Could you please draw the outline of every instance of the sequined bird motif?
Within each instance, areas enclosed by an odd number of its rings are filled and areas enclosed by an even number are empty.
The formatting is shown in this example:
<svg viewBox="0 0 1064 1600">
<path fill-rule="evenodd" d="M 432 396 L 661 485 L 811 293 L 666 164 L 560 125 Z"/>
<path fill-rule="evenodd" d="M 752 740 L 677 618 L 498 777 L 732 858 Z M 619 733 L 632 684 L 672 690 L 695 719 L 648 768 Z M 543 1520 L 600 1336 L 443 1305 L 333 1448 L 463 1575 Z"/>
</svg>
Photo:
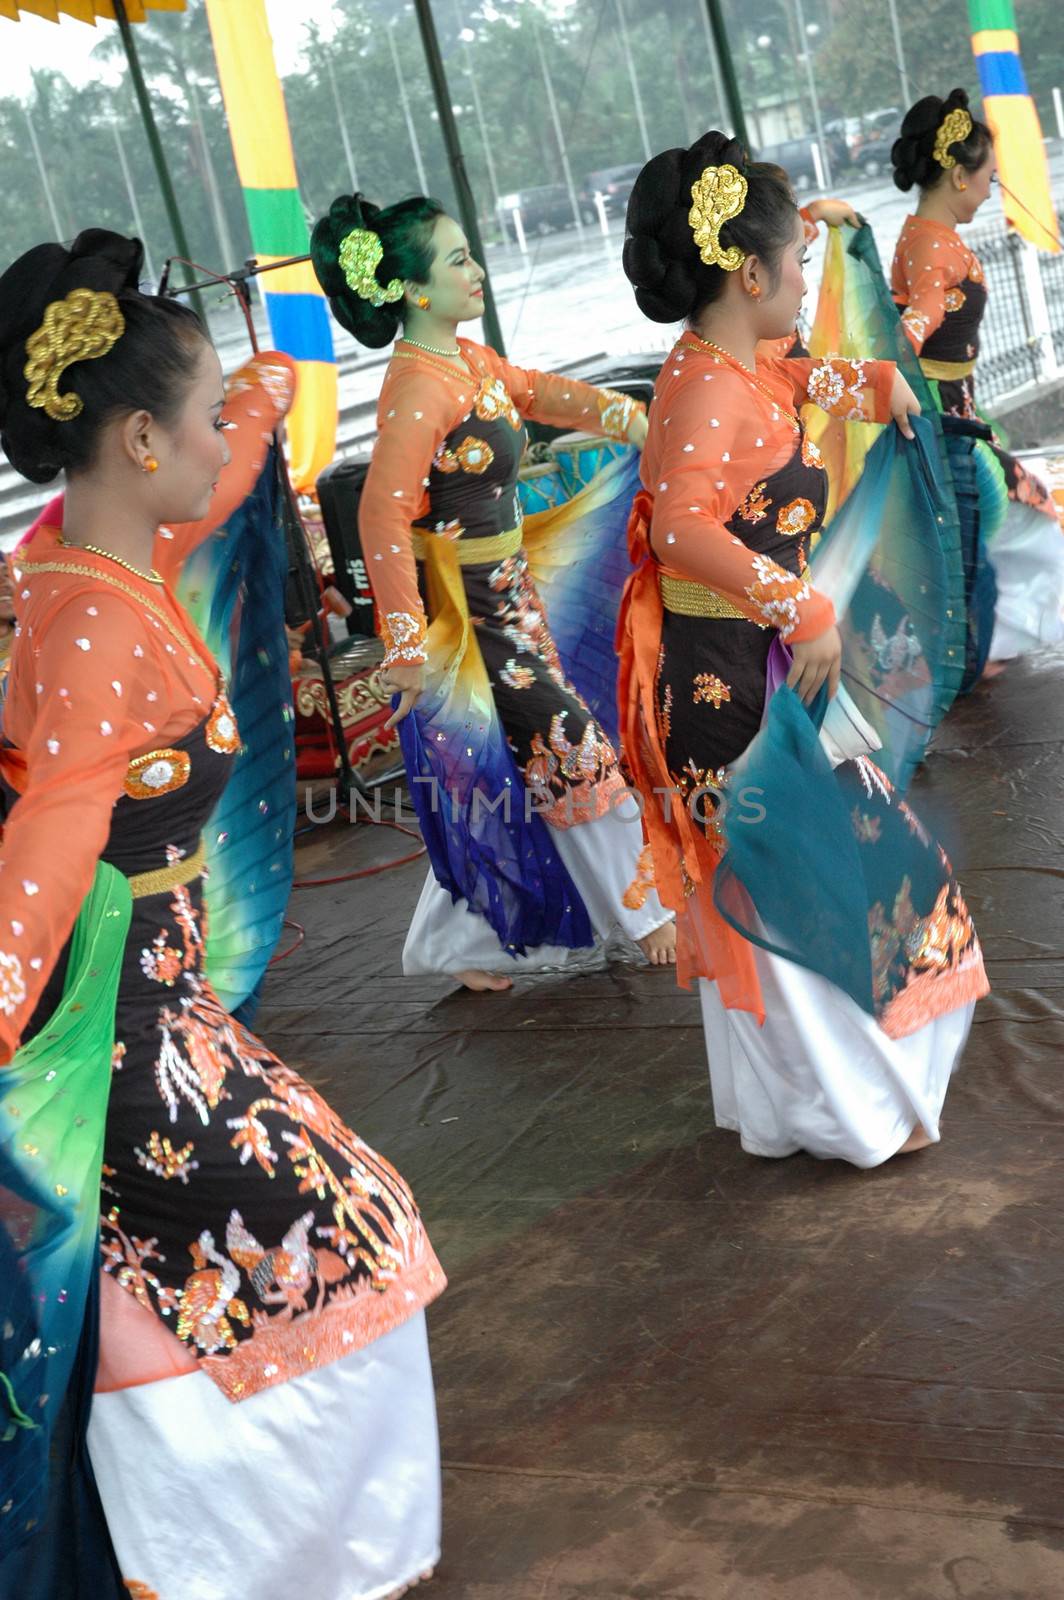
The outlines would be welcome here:
<svg viewBox="0 0 1064 1600">
<path fill-rule="evenodd" d="M 888 636 L 878 615 L 873 620 L 870 635 L 870 640 L 878 668 L 883 674 L 899 670 L 910 671 L 923 654 L 923 647 L 908 618 L 903 618 L 894 633 Z"/>
<path fill-rule="evenodd" d="M 230 1318 L 247 1325 L 250 1320 L 247 1308 L 235 1294 L 241 1284 L 238 1267 L 218 1252 L 212 1232 L 205 1230 L 190 1248 L 195 1270 L 186 1281 L 181 1296 L 176 1332 L 179 1338 L 198 1347 L 205 1354 L 234 1349 L 236 1342 Z"/>
<path fill-rule="evenodd" d="M 289 1228 L 279 1248 L 265 1249 L 248 1230 L 240 1213 L 233 1210 L 227 1228 L 227 1248 L 233 1261 L 245 1270 L 259 1299 L 263 1304 L 285 1306 L 290 1313 L 307 1309 L 308 1291 L 317 1283 L 321 1303 L 325 1283 L 338 1281 L 345 1275 L 346 1269 L 341 1257 L 331 1250 L 315 1250 L 309 1243 L 309 1230 L 314 1221 L 314 1212 L 308 1211 Z"/>
</svg>

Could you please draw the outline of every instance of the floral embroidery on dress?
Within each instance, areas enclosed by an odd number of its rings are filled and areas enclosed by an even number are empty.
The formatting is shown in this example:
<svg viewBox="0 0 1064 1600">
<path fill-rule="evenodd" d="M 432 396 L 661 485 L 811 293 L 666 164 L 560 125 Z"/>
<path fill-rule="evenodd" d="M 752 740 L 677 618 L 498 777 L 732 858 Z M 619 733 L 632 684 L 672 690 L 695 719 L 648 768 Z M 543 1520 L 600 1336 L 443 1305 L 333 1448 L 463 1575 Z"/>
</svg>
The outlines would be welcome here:
<svg viewBox="0 0 1064 1600">
<path fill-rule="evenodd" d="M 454 518 L 447 521 L 440 521 L 436 523 L 433 531 L 435 535 L 452 540 L 460 539 L 466 531 L 459 519 Z"/>
<path fill-rule="evenodd" d="M 17 954 L 0 951 L 0 1011 L 9 1016 L 14 1015 L 27 998 L 27 993 L 21 960 Z"/>
<path fill-rule="evenodd" d="M 854 835 L 859 844 L 873 844 L 878 842 L 881 835 L 881 819 L 870 815 L 855 807 L 851 815 L 851 819 Z"/>
<path fill-rule="evenodd" d="M 797 536 L 806 532 L 815 520 L 816 512 L 812 502 L 803 497 L 798 497 L 779 509 L 776 525 L 778 531 L 789 536 Z"/>
<path fill-rule="evenodd" d="M 672 684 L 665 684 L 663 693 L 658 699 L 655 709 L 658 736 L 663 745 L 671 735 L 673 696 Z"/>
<path fill-rule="evenodd" d="M 172 793 L 187 784 L 191 770 L 191 762 L 187 752 L 168 748 L 153 751 L 135 759 L 129 763 L 123 785 L 124 792 L 133 800 L 151 799 Z"/>
<path fill-rule="evenodd" d="M 925 313 L 911 306 L 905 308 L 901 316 L 901 321 L 904 327 L 912 333 L 918 345 L 922 345 L 926 337 L 931 318 Z"/>
<path fill-rule="evenodd" d="M 167 944 L 165 930 L 156 935 L 151 948 L 142 949 L 140 959 L 140 967 L 145 976 L 168 987 L 172 987 L 183 971 L 183 963 L 181 953 Z"/>
<path fill-rule="evenodd" d="M 426 660 L 425 643 L 427 624 L 424 614 L 417 616 L 403 612 L 383 614 L 380 618 L 380 634 L 385 650 L 381 666 L 386 667 L 396 663 L 420 664 Z"/>
<path fill-rule="evenodd" d="M 490 423 L 504 418 L 515 431 L 519 431 L 522 425 L 520 416 L 506 387 L 500 378 L 485 377 L 482 381 L 474 401 L 474 410 L 480 420 Z"/>
<path fill-rule="evenodd" d="M 460 465 L 455 455 L 445 444 L 441 444 L 433 459 L 432 465 L 435 470 L 445 475 L 453 474 L 460 470 Z"/>
<path fill-rule="evenodd" d="M 459 466 L 468 473 L 479 476 L 485 473 L 494 460 L 494 452 L 487 442 L 474 436 L 469 436 L 459 444 L 454 453 Z"/>
<path fill-rule="evenodd" d="M 802 434 L 801 457 L 803 464 L 809 467 L 823 467 L 823 456 L 818 445 L 803 428 Z"/>
<path fill-rule="evenodd" d="M 643 407 L 632 398 L 612 390 L 605 389 L 598 391 L 598 404 L 600 423 L 605 437 L 621 441 L 625 440 L 634 415 Z"/>
<path fill-rule="evenodd" d="M 847 420 L 869 420 L 863 393 L 867 385 L 864 362 L 860 360 L 851 360 L 832 356 L 812 371 L 808 384 L 808 397 L 811 402 L 827 412 Z"/>
<path fill-rule="evenodd" d="M 179 1298 L 180 1307 L 176 1327 L 177 1337 L 207 1355 L 236 1348 L 237 1340 L 232 1323 L 237 1322 L 250 1327 L 251 1319 L 247 1304 L 236 1296 L 242 1279 L 239 1268 L 217 1251 L 212 1232 L 205 1230 L 190 1248 L 195 1270 L 186 1280 Z"/>
<path fill-rule="evenodd" d="M 909 938 L 919 922 L 911 897 L 912 883 L 907 874 L 902 880 L 889 915 L 880 901 L 869 908 L 869 935 L 872 964 L 873 996 L 878 1006 L 886 999 L 890 991 L 892 975 Z"/>
<path fill-rule="evenodd" d="M 955 312 L 961 309 L 966 302 L 966 295 L 958 286 L 947 289 L 944 298 L 945 309 L 947 313 Z"/>
<path fill-rule="evenodd" d="M 770 499 L 763 494 L 767 484 L 763 480 L 752 488 L 738 508 L 738 515 L 746 521 L 756 524 L 764 519 L 772 503 Z"/>
<path fill-rule="evenodd" d="M 622 902 L 626 909 L 635 911 L 643 908 L 649 895 L 657 887 L 653 864 L 652 850 L 650 844 L 645 844 L 638 859 L 634 878 L 624 892 Z"/>
<path fill-rule="evenodd" d="M 810 597 L 812 591 L 804 578 L 790 573 L 766 556 L 755 555 L 753 561 L 754 570 L 757 575 L 756 581 L 746 587 L 745 593 L 757 608 L 766 623 L 777 628 L 782 638 L 788 638 L 800 622 L 799 605 Z"/>
<path fill-rule="evenodd" d="M 254 357 L 227 381 L 225 392 L 228 400 L 261 385 L 281 415 L 288 410 L 295 383 L 294 374 L 287 365 L 270 361 L 262 357 Z"/>
<path fill-rule="evenodd" d="M 224 691 L 219 693 L 212 710 L 206 726 L 206 741 L 209 748 L 217 754 L 234 754 L 240 747 L 240 738 L 234 714 Z"/>
<path fill-rule="evenodd" d="M 718 676 L 708 673 L 698 673 L 693 680 L 693 702 L 697 704 L 708 703 L 713 705 L 714 709 L 719 709 L 722 704 L 731 700 L 730 686 L 724 683 Z"/>
<path fill-rule="evenodd" d="M 199 1163 L 192 1159 L 195 1144 L 189 1140 L 176 1152 L 169 1137 L 161 1137 L 154 1129 L 149 1138 L 147 1151 L 134 1146 L 134 1154 L 143 1168 L 166 1181 L 177 1179 L 187 1186 L 191 1172 L 198 1169 Z"/>
<path fill-rule="evenodd" d="M 524 690 L 532 688 L 536 681 L 535 673 L 531 668 L 518 664 L 512 656 L 499 672 L 499 679 L 509 687 L 518 690 Z"/>
</svg>

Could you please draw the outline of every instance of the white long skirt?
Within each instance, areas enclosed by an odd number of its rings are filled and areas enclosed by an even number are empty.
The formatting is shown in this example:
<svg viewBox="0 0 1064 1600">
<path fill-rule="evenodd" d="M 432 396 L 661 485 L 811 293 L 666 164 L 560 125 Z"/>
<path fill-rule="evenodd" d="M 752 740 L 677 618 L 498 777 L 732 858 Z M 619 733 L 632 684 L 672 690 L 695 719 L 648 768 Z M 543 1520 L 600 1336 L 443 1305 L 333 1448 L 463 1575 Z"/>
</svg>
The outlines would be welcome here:
<svg viewBox="0 0 1064 1600">
<path fill-rule="evenodd" d="M 937 1143 L 942 1105 L 969 1031 L 974 1005 L 964 1004 L 902 1039 L 891 1039 L 847 994 L 819 975 L 754 946 L 754 954 L 767 1019 L 761 1027 L 749 1013 L 724 1008 L 716 983 L 700 980 L 701 1003 L 716 1126 L 738 1132 L 744 1151 L 764 1157 L 785 1157 L 802 1150 L 820 1159 L 840 1159 L 862 1168 L 875 1167 L 894 1155 L 919 1123 Z"/>
<path fill-rule="evenodd" d="M 613 950 L 631 956 L 634 943 L 672 919 L 652 889 L 641 908 L 633 911 L 624 905 L 623 896 L 635 878 L 643 843 L 637 802 L 630 796 L 599 818 L 551 831 L 554 844 L 588 911 L 595 935 L 595 948 L 591 951 L 544 945 L 515 958 L 503 952 L 495 933 L 484 918 L 470 911 L 467 900 L 454 901 L 429 870 L 404 946 L 402 961 L 405 975 L 447 974 L 472 969 L 513 976 L 549 968 L 581 968 L 599 963 Z"/>
<path fill-rule="evenodd" d="M 988 546 L 988 556 L 996 577 L 997 597 L 990 660 L 1003 661 L 1064 640 L 1064 531 L 1044 513 L 1022 503 L 1011 502 L 1003 524 Z M 1064 470 L 1053 460 L 1031 455 L 1017 457 L 1026 469 L 1054 489 L 1064 489 Z"/>
<path fill-rule="evenodd" d="M 440 1467 L 435 1405 L 424 1312 L 418 1314 L 358 1352 L 233 1404 L 205 1374 L 197 1373 L 94 1396 L 89 1431 L 90 1455 L 122 1574 L 135 1593 L 153 1593 L 160 1600 L 379 1600 L 431 1570 L 440 1556 Z"/>
</svg>

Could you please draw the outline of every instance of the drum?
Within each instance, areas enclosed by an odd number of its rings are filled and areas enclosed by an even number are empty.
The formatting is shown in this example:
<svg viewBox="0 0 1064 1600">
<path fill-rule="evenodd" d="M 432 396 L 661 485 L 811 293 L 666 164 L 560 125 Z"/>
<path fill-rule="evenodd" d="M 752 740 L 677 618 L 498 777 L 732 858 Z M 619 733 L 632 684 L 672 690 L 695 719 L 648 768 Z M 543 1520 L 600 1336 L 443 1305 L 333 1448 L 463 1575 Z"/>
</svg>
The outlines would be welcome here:
<svg viewBox="0 0 1064 1600">
<path fill-rule="evenodd" d="M 619 441 L 580 434 L 569 434 L 552 441 L 551 450 L 560 467 L 563 482 L 570 498 L 586 486 L 609 463 L 628 452 L 632 447 Z"/>
<path fill-rule="evenodd" d="M 547 459 L 530 459 L 521 468 L 518 484 L 518 495 L 523 515 L 528 515 L 554 509 L 563 504 L 571 497 L 560 463 L 549 453 Z"/>
</svg>

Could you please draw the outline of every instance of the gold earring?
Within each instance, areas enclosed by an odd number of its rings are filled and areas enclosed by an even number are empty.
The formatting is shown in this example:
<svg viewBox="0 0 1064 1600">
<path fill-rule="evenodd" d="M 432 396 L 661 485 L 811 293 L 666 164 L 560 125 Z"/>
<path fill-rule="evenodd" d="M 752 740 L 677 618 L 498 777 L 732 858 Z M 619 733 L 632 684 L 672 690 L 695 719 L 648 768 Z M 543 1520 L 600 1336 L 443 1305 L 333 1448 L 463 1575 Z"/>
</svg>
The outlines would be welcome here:
<svg viewBox="0 0 1064 1600">
<path fill-rule="evenodd" d="M 143 472 L 150 474 L 158 470 L 159 463 L 153 456 L 149 455 L 145 460 L 143 464 Z"/>
<path fill-rule="evenodd" d="M 422 310 L 426 310 L 430 308 L 431 302 L 427 296 L 422 295 L 417 298 L 416 305 Z"/>
<path fill-rule="evenodd" d="M 968 186 L 965 182 L 961 181 L 958 185 L 958 189 L 962 191 L 966 190 Z"/>
<path fill-rule="evenodd" d="M 754 281 L 749 287 L 748 292 L 752 297 L 757 298 L 761 296 L 761 287 Z"/>
</svg>

